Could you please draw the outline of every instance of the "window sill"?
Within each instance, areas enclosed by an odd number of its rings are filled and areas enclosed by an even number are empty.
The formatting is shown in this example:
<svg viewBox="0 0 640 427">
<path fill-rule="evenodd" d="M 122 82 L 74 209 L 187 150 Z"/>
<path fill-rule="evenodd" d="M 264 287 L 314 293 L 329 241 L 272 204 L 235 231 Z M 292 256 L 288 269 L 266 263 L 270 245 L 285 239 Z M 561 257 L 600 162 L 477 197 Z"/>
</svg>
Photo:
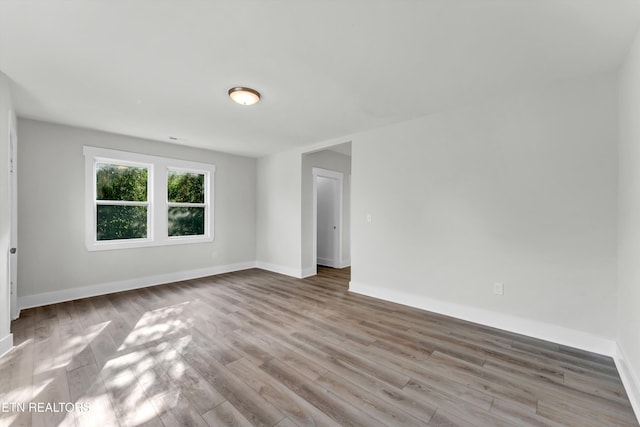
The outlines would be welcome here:
<svg viewBox="0 0 640 427">
<path fill-rule="evenodd" d="M 87 242 L 86 247 L 89 252 L 99 251 L 114 250 L 140 248 L 151 247 L 172 246 L 176 245 L 208 243 L 214 240 L 213 236 L 187 236 L 183 237 L 169 237 L 162 240 L 140 239 L 133 239 L 124 241 L 120 240 L 116 241 L 99 241 Z"/>
</svg>

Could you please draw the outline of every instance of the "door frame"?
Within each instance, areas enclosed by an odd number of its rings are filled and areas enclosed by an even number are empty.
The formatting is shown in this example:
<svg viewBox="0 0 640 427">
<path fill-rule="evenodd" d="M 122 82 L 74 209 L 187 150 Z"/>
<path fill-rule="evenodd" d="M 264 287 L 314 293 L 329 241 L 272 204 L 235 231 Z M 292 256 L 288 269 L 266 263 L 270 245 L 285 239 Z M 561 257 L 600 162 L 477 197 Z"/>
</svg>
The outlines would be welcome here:
<svg viewBox="0 0 640 427">
<path fill-rule="evenodd" d="M 312 237 L 313 243 L 313 275 L 317 274 L 317 187 L 317 177 L 322 177 L 337 180 L 337 185 L 336 205 L 338 208 L 337 259 L 337 263 L 334 267 L 339 269 L 342 264 L 342 248 L 343 244 L 342 240 L 343 232 L 343 193 L 344 173 L 316 167 L 312 167 L 312 171 L 313 191 L 312 189 L 313 206 L 312 210 L 313 222 L 312 220 L 313 233 Z"/>
<path fill-rule="evenodd" d="M 18 190 L 17 181 L 17 168 L 18 164 L 17 141 L 17 122 L 15 112 L 11 109 L 8 114 L 9 150 L 9 193 L 10 213 L 10 248 L 17 248 L 18 217 L 17 194 Z M 20 312 L 17 297 L 17 253 L 13 254 L 9 253 L 9 276 L 10 284 L 9 288 L 10 298 L 10 315 L 12 320 L 18 319 Z"/>
</svg>

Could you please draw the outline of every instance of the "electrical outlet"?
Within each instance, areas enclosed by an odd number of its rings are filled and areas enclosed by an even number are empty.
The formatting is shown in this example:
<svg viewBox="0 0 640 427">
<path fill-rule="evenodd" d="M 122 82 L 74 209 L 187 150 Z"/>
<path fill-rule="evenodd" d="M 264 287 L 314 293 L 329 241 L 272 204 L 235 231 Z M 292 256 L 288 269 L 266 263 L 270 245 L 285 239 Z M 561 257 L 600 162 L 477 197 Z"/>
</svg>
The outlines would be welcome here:
<svg viewBox="0 0 640 427">
<path fill-rule="evenodd" d="M 372 216 L 371 214 L 367 214 L 366 218 L 367 222 L 367 223 L 371 223 L 372 221 Z"/>
<path fill-rule="evenodd" d="M 504 286 L 502 283 L 496 282 L 493 285 L 493 293 L 496 295 L 504 295 Z"/>
</svg>

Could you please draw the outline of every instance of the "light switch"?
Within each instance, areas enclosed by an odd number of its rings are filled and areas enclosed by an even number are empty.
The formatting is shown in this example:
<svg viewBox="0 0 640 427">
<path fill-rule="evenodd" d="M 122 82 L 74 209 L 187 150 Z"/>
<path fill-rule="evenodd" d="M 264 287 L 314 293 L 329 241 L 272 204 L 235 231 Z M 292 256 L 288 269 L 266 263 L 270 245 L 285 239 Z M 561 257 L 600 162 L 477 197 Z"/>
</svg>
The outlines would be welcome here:
<svg viewBox="0 0 640 427">
<path fill-rule="evenodd" d="M 497 282 L 493 284 L 493 293 L 496 295 L 504 295 L 504 285 L 501 283 Z"/>
</svg>

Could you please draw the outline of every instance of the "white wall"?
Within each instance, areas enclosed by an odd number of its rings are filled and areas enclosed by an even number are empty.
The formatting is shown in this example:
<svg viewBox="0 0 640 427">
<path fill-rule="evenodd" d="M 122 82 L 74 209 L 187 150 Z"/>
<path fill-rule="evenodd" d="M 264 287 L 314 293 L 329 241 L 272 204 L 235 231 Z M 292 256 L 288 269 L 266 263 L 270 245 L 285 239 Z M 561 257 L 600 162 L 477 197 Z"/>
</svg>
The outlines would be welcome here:
<svg viewBox="0 0 640 427">
<path fill-rule="evenodd" d="M 640 414 L 640 123 L 639 119 L 640 115 L 640 35 L 635 41 L 625 63 L 621 69 L 619 91 L 620 101 L 619 114 L 620 118 L 619 161 L 619 244 L 618 248 L 619 264 L 618 317 L 617 338 L 622 364 L 619 366 L 623 379 L 627 378 L 625 384 L 637 414 Z"/>
<path fill-rule="evenodd" d="M 523 93 L 472 107 L 442 113 L 352 136 L 352 290 L 395 300 L 584 348 L 611 353 L 615 336 L 616 297 L 617 159 L 617 93 L 615 76 L 606 75 Z M 492 295 L 493 282 L 504 283 L 504 296 Z M 372 214 L 371 225 L 366 222 L 366 214 Z"/>
<path fill-rule="evenodd" d="M 0 71 L 0 255 L 0 356 L 12 347 L 12 339 L 10 333 L 10 282 L 8 266 L 8 257 L 10 245 L 10 230 L 9 183 L 8 168 L 9 146 L 9 125 L 8 118 L 9 112 L 12 108 L 11 98 L 8 78 Z"/>
<path fill-rule="evenodd" d="M 297 151 L 291 150 L 258 159 L 257 168 L 257 187 L 258 191 L 257 210 L 257 266 L 263 268 L 296 277 L 302 277 L 301 261 L 301 156 Z"/>
<path fill-rule="evenodd" d="M 316 262 L 313 258 L 313 183 L 312 168 L 316 167 L 344 173 L 343 185 L 343 217 L 342 240 L 342 257 L 341 264 L 345 266 L 350 265 L 351 241 L 351 228 L 350 224 L 351 214 L 351 157 L 329 150 L 323 150 L 311 153 L 302 154 L 302 252 L 302 267 L 306 275 L 312 272 Z"/>
<path fill-rule="evenodd" d="M 177 272 L 200 272 L 215 271 L 215 267 L 253 265 L 255 260 L 256 186 L 256 163 L 254 159 L 72 127 L 20 119 L 18 129 L 20 137 L 19 152 L 19 294 L 21 301 L 40 302 L 29 296 L 109 283 L 118 283 L 138 278 L 176 277 Z M 214 195 L 214 242 L 207 243 L 93 252 L 86 251 L 84 240 L 84 145 L 122 150 L 216 164 Z"/>
</svg>

